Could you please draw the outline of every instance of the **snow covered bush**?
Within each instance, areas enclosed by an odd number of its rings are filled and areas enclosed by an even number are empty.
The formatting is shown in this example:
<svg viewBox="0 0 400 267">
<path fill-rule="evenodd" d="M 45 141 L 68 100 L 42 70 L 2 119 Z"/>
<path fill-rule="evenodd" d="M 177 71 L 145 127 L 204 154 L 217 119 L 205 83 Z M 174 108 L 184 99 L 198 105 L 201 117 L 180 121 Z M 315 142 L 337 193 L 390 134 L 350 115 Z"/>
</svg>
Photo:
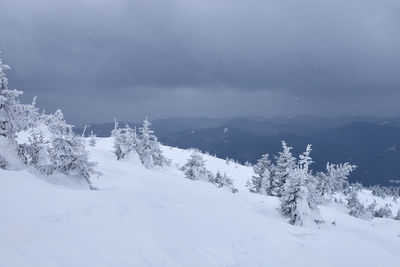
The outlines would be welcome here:
<svg viewBox="0 0 400 267">
<path fill-rule="evenodd" d="M 21 104 L 18 97 L 24 92 L 15 90 L 8 90 L 8 80 L 4 71 L 10 69 L 9 65 L 3 64 L 1 57 L 0 60 L 0 140 L 0 164 L 0 168 L 7 168 L 11 160 L 12 161 L 17 162 L 16 158 L 17 158 L 18 145 L 15 139 L 18 132 L 26 129 L 34 124 L 37 120 L 38 116 L 38 112 L 35 106 L 35 98 L 31 104 Z"/>
<path fill-rule="evenodd" d="M 187 162 L 181 169 L 184 173 L 186 178 L 193 180 L 198 180 L 210 182 L 214 182 L 214 177 L 211 172 L 207 170 L 205 166 L 205 162 L 203 158 L 199 153 L 195 152 L 193 152 Z"/>
<path fill-rule="evenodd" d="M 349 194 L 347 198 L 347 206 L 349 210 L 349 214 L 357 218 L 366 219 L 371 219 L 372 215 L 359 200 L 358 198 L 358 194 L 359 190 L 355 189 L 357 188 L 352 187 Z"/>
<path fill-rule="evenodd" d="M 375 213 L 377 209 L 377 203 L 375 199 L 370 205 L 368 205 L 367 209 L 372 215 L 373 216 L 375 217 Z"/>
<path fill-rule="evenodd" d="M 150 127 L 151 124 L 146 118 L 142 126 L 139 130 L 139 137 L 136 132 L 136 129 L 132 129 L 127 123 L 124 128 L 119 128 L 117 120 L 115 123 L 115 127 L 111 134 L 114 139 L 114 152 L 118 160 L 123 158 L 132 151 L 136 151 L 141 161 L 145 167 L 150 169 L 157 167 L 161 167 L 169 165 L 170 161 L 165 158 L 161 150 L 160 144 L 157 139 Z"/>
<path fill-rule="evenodd" d="M 328 161 L 326 168 L 327 172 L 327 176 L 330 181 L 331 190 L 335 192 L 340 192 L 344 190 L 349 185 L 348 180 L 349 175 L 358 167 L 356 165 L 352 165 L 346 162 L 347 163 L 341 164 L 330 164 Z"/>
<path fill-rule="evenodd" d="M 238 189 L 235 188 L 232 181 L 231 177 L 227 176 L 225 172 L 222 176 L 219 170 L 213 180 L 213 183 L 218 187 L 225 187 L 230 189 L 232 193 L 234 193 L 238 192 Z"/>
<path fill-rule="evenodd" d="M 348 163 L 340 164 L 332 164 L 328 162 L 326 166 L 326 172 L 324 173 L 321 172 L 317 174 L 317 189 L 322 199 L 326 201 L 330 201 L 334 193 L 340 192 L 344 192 L 346 188 L 349 188 L 348 178 L 352 172 L 356 169 L 356 166 Z"/>
<path fill-rule="evenodd" d="M 273 191 L 272 182 L 273 174 L 274 170 L 274 166 L 269 158 L 269 154 L 265 154 L 258 160 L 257 164 L 253 166 L 253 170 L 256 175 L 252 177 L 248 184 L 250 192 L 255 193 L 266 195 L 272 195 L 272 189 Z"/>
<path fill-rule="evenodd" d="M 282 152 L 278 152 L 278 156 L 276 159 L 276 165 L 274 173 L 271 188 L 272 186 L 272 195 L 278 196 L 282 195 L 281 191 L 282 191 L 285 183 L 291 171 L 295 168 L 296 164 L 296 160 L 293 156 L 291 151 L 293 147 L 288 147 L 285 141 L 282 141 Z"/>
<path fill-rule="evenodd" d="M 376 196 L 380 197 L 384 199 L 388 196 L 391 196 L 395 202 L 400 195 L 400 186 L 388 186 L 372 185 L 374 186 L 370 186 L 369 188 L 374 196 Z"/>
<path fill-rule="evenodd" d="M 47 148 L 49 142 L 45 138 L 43 132 L 39 129 L 31 128 L 28 133 L 28 138 L 27 142 L 19 145 L 19 154 L 22 159 L 24 163 L 32 167 L 41 171 L 44 166 L 48 163 L 48 157 Z"/>
<path fill-rule="evenodd" d="M 52 115 L 48 116 L 48 126 L 51 133 L 52 134 L 48 150 L 50 163 L 45 170 L 47 174 L 52 174 L 58 172 L 68 176 L 73 175 L 84 178 L 91 189 L 95 189 L 92 184 L 90 178 L 92 174 L 97 175 L 101 174 L 95 169 L 96 163 L 88 160 L 88 152 L 85 148 L 83 140 L 72 132 L 72 126 L 65 122 L 62 112 L 59 110 Z"/>
<path fill-rule="evenodd" d="M 94 132 L 92 130 L 89 136 L 89 146 L 94 147 L 96 146 L 96 142 L 97 142 L 96 138 L 97 138 L 96 134 L 92 133 Z"/>
<path fill-rule="evenodd" d="M 157 166 L 161 167 L 169 165 L 169 160 L 166 159 L 162 153 L 157 137 L 153 134 L 154 132 L 150 129 L 151 124 L 146 118 L 143 123 L 142 127 L 139 130 L 140 134 L 139 139 L 138 149 L 137 150 L 140 158 L 143 164 L 147 168 L 153 168 Z"/>
<path fill-rule="evenodd" d="M 124 157 L 132 151 L 136 151 L 138 150 L 139 142 L 138 137 L 137 139 L 136 129 L 132 129 L 127 123 L 124 128 L 119 128 L 118 123 L 116 120 L 114 129 L 111 134 L 114 140 L 114 152 L 117 157 L 117 160 L 123 159 Z"/>
<path fill-rule="evenodd" d="M 5 158 L 3 158 L 0 154 L 0 167 L 1 169 L 5 169 L 7 165 L 7 162 Z"/>
<path fill-rule="evenodd" d="M 318 206 L 317 207 L 318 201 L 315 192 L 315 181 L 314 177 L 310 171 L 308 166 L 313 162 L 310 156 L 311 150 L 311 145 L 308 145 L 305 152 L 299 156 L 299 163 L 293 168 L 289 169 L 281 193 L 280 202 L 281 200 L 280 211 L 283 216 L 289 219 L 289 223 L 295 225 L 313 225 L 322 222 L 322 219 L 319 213 Z"/>
<path fill-rule="evenodd" d="M 304 174 L 300 169 L 296 168 L 289 173 L 283 188 L 280 199 L 281 200 L 280 211 L 283 216 L 289 219 L 289 223 L 295 225 L 307 225 L 314 224 L 313 214 L 309 200 L 309 191 L 305 183 Z"/>
<path fill-rule="evenodd" d="M 374 217 L 381 218 L 392 218 L 392 213 L 391 209 L 388 204 L 385 204 L 385 206 L 381 207 L 377 210 L 375 211 L 374 216 Z"/>
</svg>

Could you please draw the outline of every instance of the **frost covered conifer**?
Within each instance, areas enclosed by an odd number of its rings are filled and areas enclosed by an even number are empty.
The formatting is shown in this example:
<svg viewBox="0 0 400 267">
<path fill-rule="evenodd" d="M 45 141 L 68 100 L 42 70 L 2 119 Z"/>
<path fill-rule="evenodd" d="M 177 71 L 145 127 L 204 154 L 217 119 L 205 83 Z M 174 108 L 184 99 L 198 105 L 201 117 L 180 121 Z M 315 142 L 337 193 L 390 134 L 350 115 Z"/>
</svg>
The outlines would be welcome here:
<svg viewBox="0 0 400 267">
<path fill-rule="evenodd" d="M 0 59 L 0 140 L 0 164 L 0 168 L 7 168 L 8 163 L 6 158 L 10 155 L 1 155 L 7 150 L 17 153 L 18 146 L 15 140 L 16 134 L 20 131 L 25 130 L 36 122 L 38 118 L 38 112 L 35 106 L 35 98 L 31 104 L 21 104 L 18 97 L 24 92 L 15 90 L 9 90 L 8 85 L 8 80 L 4 71 L 11 68 L 7 65 L 3 64 L 1 57 Z"/>
<path fill-rule="evenodd" d="M 90 180 L 90 176 L 93 174 L 100 175 L 100 173 L 95 170 L 96 163 L 88 161 L 88 152 L 86 149 L 82 139 L 74 134 L 72 130 L 72 126 L 65 122 L 62 112 L 59 110 L 48 117 L 48 126 L 52 136 L 48 150 L 50 158 L 50 164 L 47 169 L 47 174 L 51 174 L 57 172 L 67 175 L 75 175 L 84 178 L 91 189 L 94 189 Z"/>
<path fill-rule="evenodd" d="M 206 169 L 205 165 L 205 161 L 202 156 L 198 153 L 197 152 L 193 152 L 187 162 L 181 169 L 185 174 L 185 177 L 192 180 L 199 180 L 203 181 L 214 182 L 214 178 L 211 172 Z"/>
<path fill-rule="evenodd" d="M 154 168 L 156 165 L 161 167 L 169 164 L 169 162 L 163 155 L 160 147 L 160 143 L 158 142 L 157 137 L 153 134 L 154 132 L 150 129 L 151 124 L 146 118 L 143 123 L 142 127 L 139 129 L 140 133 L 138 151 L 139 156 L 143 164 L 147 168 Z"/>
<path fill-rule="evenodd" d="M 296 160 L 293 156 L 291 151 L 293 147 L 288 147 L 285 141 L 282 141 L 282 151 L 278 153 L 277 161 L 272 183 L 272 194 L 277 196 L 281 196 L 281 192 L 290 172 L 295 168 L 296 164 Z"/>
<path fill-rule="evenodd" d="M 311 151 L 311 145 L 308 145 L 305 152 L 299 156 L 299 164 L 288 171 L 283 188 L 281 191 L 281 199 L 280 211 L 283 216 L 289 218 L 289 223 L 297 225 L 309 225 L 321 221 L 319 214 L 317 205 L 318 203 L 315 193 L 315 180 L 309 169 L 309 167 L 312 162 L 310 155 Z"/>
<path fill-rule="evenodd" d="M 213 181 L 214 185 L 215 183 L 217 187 L 225 187 L 229 188 L 232 192 L 233 193 L 235 193 L 239 191 L 234 187 L 232 179 L 224 173 L 224 175 L 220 175 L 222 174 L 218 171 Z"/>
<path fill-rule="evenodd" d="M 312 213 L 311 207 L 308 200 L 309 198 L 309 192 L 307 187 L 305 183 L 304 174 L 299 168 L 295 168 L 289 172 L 285 183 L 282 192 L 280 199 L 281 200 L 280 211 L 283 216 L 289 219 L 289 223 L 295 225 L 304 225 L 313 224 Z"/>
<path fill-rule="evenodd" d="M 341 192 L 342 191 L 347 187 L 348 187 L 348 178 L 350 175 L 357 167 L 346 162 L 347 163 L 341 164 L 333 164 L 327 163 L 327 175 L 328 175 L 331 182 L 331 186 L 333 191 L 337 192 Z"/>
<path fill-rule="evenodd" d="M 358 197 L 358 192 L 359 190 L 353 187 L 351 187 L 350 192 L 347 198 L 347 206 L 349 209 L 349 214 L 352 216 L 359 218 L 365 219 L 369 219 L 373 216 L 370 213 L 359 200 Z"/>
<path fill-rule="evenodd" d="M 20 145 L 19 148 L 19 154 L 25 164 L 29 165 L 38 170 L 43 172 L 43 168 L 47 168 L 45 166 L 48 162 L 48 154 L 47 149 L 48 141 L 45 140 L 43 132 L 39 129 L 32 128 L 29 132 L 28 142 Z"/>
<path fill-rule="evenodd" d="M 252 176 L 252 177 L 248 184 L 250 192 L 257 193 L 265 195 L 272 195 L 273 188 L 272 185 L 272 180 L 273 176 L 274 166 L 269 158 L 269 154 L 265 154 L 258 160 L 257 164 L 253 166 L 253 170 L 256 175 Z"/>
<path fill-rule="evenodd" d="M 376 210 L 377 208 L 377 203 L 375 199 L 369 206 L 368 204 L 367 210 L 375 217 Z"/>
<path fill-rule="evenodd" d="M 89 137 L 89 146 L 94 147 L 96 146 L 96 142 L 97 142 L 96 138 L 97 138 L 96 134 L 92 133 L 94 132 L 92 130 Z"/>
<path fill-rule="evenodd" d="M 326 165 L 326 173 L 317 173 L 318 191 L 321 197 L 326 200 L 330 200 L 333 194 L 337 192 L 344 192 L 345 188 L 349 188 L 348 176 L 349 177 L 351 173 L 355 170 L 357 166 L 348 163 L 340 164 L 332 164 L 328 162 Z"/>
<path fill-rule="evenodd" d="M 376 211 L 374 215 L 375 217 L 382 218 L 390 218 L 392 217 L 392 213 L 391 209 L 388 204 L 385 204 L 385 206 L 381 207 L 377 210 Z"/>
<path fill-rule="evenodd" d="M 309 192 L 309 203 L 311 207 L 313 210 L 317 210 L 317 205 L 321 203 L 321 199 L 320 195 L 318 191 L 317 184 L 318 183 L 317 179 L 313 174 L 310 169 L 310 165 L 313 163 L 312 159 L 310 155 L 312 150 L 312 146 L 309 143 L 306 147 L 306 151 L 302 154 L 299 155 L 299 168 L 302 170 L 305 183 Z"/>
<path fill-rule="evenodd" d="M 137 139 L 136 129 L 132 129 L 127 123 L 124 128 L 119 128 L 118 123 L 119 122 L 115 121 L 115 127 L 111 134 L 114 140 L 114 152 L 117 157 L 117 161 L 123 158 L 132 151 L 136 151 L 138 150 L 139 142 L 138 137 Z"/>
<path fill-rule="evenodd" d="M 0 85 L 2 89 L 0 92 L 0 135 L 10 139 L 14 140 L 16 133 L 20 131 L 24 130 L 31 126 L 37 121 L 38 115 L 37 109 L 35 106 L 35 100 L 30 104 L 21 104 L 18 98 L 24 92 L 16 90 L 9 90 L 7 87 L 7 79 L 2 71 L 7 68 L 3 68 L 0 61 Z"/>
</svg>

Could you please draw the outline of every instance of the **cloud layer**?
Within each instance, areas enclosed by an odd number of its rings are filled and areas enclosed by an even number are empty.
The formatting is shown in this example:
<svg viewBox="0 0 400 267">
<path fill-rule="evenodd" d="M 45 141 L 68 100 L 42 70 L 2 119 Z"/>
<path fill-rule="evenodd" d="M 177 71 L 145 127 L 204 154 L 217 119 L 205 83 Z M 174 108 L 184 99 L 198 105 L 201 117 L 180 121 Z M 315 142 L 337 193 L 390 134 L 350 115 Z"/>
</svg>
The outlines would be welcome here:
<svg viewBox="0 0 400 267">
<path fill-rule="evenodd" d="M 255 115 L 267 116 L 312 113 L 327 115 L 357 114 L 380 115 L 400 115 L 399 101 L 400 97 L 400 1 L 350 0 L 285 0 L 213 0 L 150 0 L 75 0 L 65 1 L 35 0 L 3 0 L 0 21 L 0 46 L 5 61 L 15 67 L 9 74 L 11 85 L 26 92 L 26 99 L 38 94 L 40 105 L 52 111 L 57 107 L 62 107 L 68 117 L 77 122 L 88 121 L 109 121 L 115 116 L 127 119 L 137 119 L 147 115 L 155 117 L 206 115 L 210 116 Z"/>
</svg>

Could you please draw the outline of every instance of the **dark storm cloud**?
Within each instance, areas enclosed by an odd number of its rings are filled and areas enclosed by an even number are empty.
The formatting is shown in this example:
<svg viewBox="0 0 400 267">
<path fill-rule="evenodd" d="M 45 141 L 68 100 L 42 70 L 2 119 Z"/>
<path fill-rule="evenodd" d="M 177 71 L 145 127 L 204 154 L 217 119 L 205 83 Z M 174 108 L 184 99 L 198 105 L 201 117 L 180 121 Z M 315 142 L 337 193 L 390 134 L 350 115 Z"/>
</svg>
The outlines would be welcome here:
<svg viewBox="0 0 400 267">
<path fill-rule="evenodd" d="M 60 105 L 73 120 L 108 120 L 116 115 L 135 119 L 142 116 L 201 115 L 221 116 L 230 115 L 286 115 L 317 112 L 331 115 L 340 114 L 377 114 L 400 115 L 400 109 L 396 103 L 400 96 L 400 1 L 348 0 L 271 0 L 212 0 L 181 1 L 177 0 L 73 0 L 67 1 L 33 0 L 2 0 L 0 7 L 0 48 L 4 53 L 4 60 L 15 67 L 9 74 L 11 84 L 26 92 L 27 98 L 37 94 L 43 106 L 51 110 Z M 337 110 L 337 103 L 341 104 L 341 110 Z"/>
</svg>

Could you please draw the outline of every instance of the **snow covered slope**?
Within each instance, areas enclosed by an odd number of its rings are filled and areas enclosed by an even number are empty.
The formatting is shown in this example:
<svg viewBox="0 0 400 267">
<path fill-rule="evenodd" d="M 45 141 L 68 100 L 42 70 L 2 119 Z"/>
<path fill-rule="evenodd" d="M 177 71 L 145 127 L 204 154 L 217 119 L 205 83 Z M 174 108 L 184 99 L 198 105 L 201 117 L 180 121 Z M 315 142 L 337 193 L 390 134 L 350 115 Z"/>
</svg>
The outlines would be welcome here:
<svg viewBox="0 0 400 267">
<path fill-rule="evenodd" d="M 90 147 L 91 158 L 99 163 L 98 168 L 104 175 L 93 182 L 100 190 L 91 191 L 81 184 L 68 182 L 62 177 L 52 183 L 25 171 L 0 171 L 0 267 L 37 266 L 86 266 L 202 266 L 368 266 L 400 266 L 400 222 L 390 219 L 361 220 L 347 215 L 344 207 L 338 204 L 320 208 L 324 218 L 329 221 L 335 221 L 336 225 L 328 223 L 316 228 L 306 228 L 289 225 L 276 211 L 279 203 L 278 199 L 249 193 L 245 187 L 246 180 L 253 174 L 251 168 L 231 163 L 227 165 L 224 160 L 206 156 L 207 166 L 214 173 L 218 170 L 225 172 L 233 178 L 239 193 L 235 194 L 206 182 L 191 181 L 185 178 L 175 165 L 182 165 L 190 155 L 190 151 L 163 147 L 165 155 L 172 160 L 172 166 L 162 170 L 146 170 L 134 154 L 121 161 L 116 160 L 112 151 L 112 139 L 100 139 L 94 148 Z"/>
</svg>

